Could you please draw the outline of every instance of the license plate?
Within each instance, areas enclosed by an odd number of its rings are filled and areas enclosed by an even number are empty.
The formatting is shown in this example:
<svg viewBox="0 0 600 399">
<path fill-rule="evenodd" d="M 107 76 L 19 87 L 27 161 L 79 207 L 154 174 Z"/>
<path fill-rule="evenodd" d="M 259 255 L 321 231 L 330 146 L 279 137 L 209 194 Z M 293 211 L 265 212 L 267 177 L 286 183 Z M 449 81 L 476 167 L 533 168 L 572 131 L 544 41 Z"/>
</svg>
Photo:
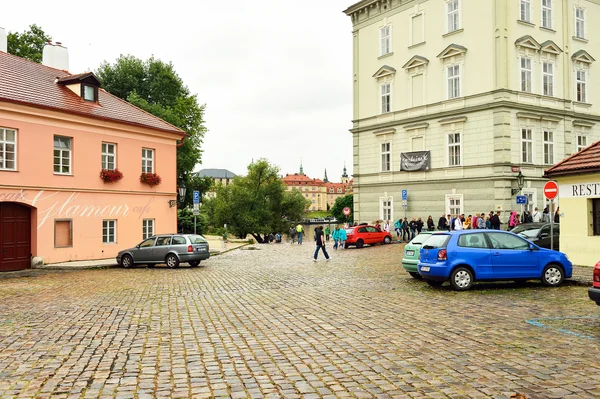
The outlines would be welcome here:
<svg viewBox="0 0 600 399">
<path fill-rule="evenodd" d="M 430 271 L 430 267 L 421 267 L 421 271 L 425 272 L 429 272 Z"/>
<path fill-rule="evenodd" d="M 415 255 L 414 254 L 414 251 L 412 250 L 407 250 L 406 253 L 406 255 L 411 256 Z"/>
</svg>

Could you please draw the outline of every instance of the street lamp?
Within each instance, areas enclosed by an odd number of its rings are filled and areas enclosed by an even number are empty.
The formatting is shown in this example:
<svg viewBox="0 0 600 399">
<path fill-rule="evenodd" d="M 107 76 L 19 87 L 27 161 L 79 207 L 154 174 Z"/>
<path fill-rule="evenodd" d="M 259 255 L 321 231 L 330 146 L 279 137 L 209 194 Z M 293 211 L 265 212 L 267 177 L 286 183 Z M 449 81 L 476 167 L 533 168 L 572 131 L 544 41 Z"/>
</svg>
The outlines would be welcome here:
<svg viewBox="0 0 600 399">
<path fill-rule="evenodd" d="M 525 178 L 523 174 L 522 174 L 520 170 L 516 178 L 517 180 L 517 184 L 518 188 L 516 189 L 513 188 L 511 191 L 512 195 L 514 195 L 520 192 L 524 186 L 524 182 Z"/>
<path fill-rule="evenodd" d="M 184 202 L 186 191 L 186 187 L 184 186 L 180 186 L 182 187 L 178 187 L 179 200 L 182 204 Z M 177 201 L 175 200 L 169 200 L 168 202 L 170 207 L 174 207 L 177 205 Z"/>
</svg>

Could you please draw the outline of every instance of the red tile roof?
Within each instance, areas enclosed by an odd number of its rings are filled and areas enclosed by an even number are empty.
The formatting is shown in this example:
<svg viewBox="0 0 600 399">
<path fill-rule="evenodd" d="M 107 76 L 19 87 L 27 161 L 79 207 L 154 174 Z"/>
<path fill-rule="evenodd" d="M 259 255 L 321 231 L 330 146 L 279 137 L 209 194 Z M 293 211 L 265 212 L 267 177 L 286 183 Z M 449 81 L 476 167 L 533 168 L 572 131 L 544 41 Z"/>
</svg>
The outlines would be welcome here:
<svg viewBox="0 0 600 399">
<path fill-rule="evenodd" d="M 71 76 L 76 77 L 81 75 L 72 75 L 67 72 L 49 67 L 0 51 L 0 101 L 3 101 L 47 109 L 94 118 L 129 124 L 184 135 L 185 132 L 155 116 L 140 109 L 131 104 L 112 95 L 102 89 L 98 90 L 98 103 L 85 101 L 78 95 L 63 85 L 56 83 L 57 79 L 63 79 Z"/>
<path fill-rule="evenodd" d="M 550 177 L 572 174 L 587 173 L 600 171 L 600 141 L 598 141 L 565 159 L 545 171 L 545 176 Z"/>
</svg>

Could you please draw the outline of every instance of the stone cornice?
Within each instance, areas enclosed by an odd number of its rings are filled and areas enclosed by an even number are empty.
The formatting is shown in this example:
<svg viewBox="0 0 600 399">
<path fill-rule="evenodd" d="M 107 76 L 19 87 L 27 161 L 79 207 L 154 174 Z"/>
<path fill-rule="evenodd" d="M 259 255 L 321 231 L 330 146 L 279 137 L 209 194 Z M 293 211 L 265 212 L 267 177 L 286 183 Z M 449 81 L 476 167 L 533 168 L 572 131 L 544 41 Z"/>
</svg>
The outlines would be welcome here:
<svg viewBox="0 0 600 399">
<path fill-rule="evenodd" d="M 421 0 L 363 0 L 356 3 L 346 9 L 343 12 L 350 17 L 354 26 L 371 19 L 372 18 L 388 12 L 393 9 L 397 9 L 399 7 L 407 8 Z"/>
</svg>

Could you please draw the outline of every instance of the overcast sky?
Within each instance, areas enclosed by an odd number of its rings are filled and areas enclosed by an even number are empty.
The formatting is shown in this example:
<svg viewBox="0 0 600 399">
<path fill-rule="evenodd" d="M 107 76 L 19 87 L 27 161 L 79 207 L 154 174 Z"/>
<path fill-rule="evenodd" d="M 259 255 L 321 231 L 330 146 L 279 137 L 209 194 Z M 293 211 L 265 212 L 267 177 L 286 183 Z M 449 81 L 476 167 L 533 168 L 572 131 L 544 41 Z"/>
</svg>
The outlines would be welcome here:
<svg viewBox="0 0 600 399">
<path fill-rule="evenodd" d="M 142 59 L 152 56 L 173 63 L 177 72 L 202 104 L 206 104 L 205 124 L 209 130 L 204 139 L 202 164 L 196 168 L 225 168 L 237 174 L 245 174 L 247 166 L 253 159 L 264 158 L 279 166 L 282 174 L 297 172 L 301 158 L 306 175 L 321 178 L 326 167 L 330 181 L 338 181 L 345 163 L 352 174 L 352 138 L 350 133 L 352 114 L 352 28 L 350 18 L 342 13 L 355 0 L 306 0 L 298 2 L 286 0 L 172 1 L 160 2 L 109 0 L 98 3 L 65 0 L 60 3 L 36 0 L 4 2 L 0 16 L 0 25 L 10 32 L 26 30 L 30 24 L 37 24 L 56 41 L 62 42 L 69 50 L 70 72 L 78 73 L 96 69 L 103 60 L 114 62 L 120 54 L 130 54 Z"/>
</svg>

